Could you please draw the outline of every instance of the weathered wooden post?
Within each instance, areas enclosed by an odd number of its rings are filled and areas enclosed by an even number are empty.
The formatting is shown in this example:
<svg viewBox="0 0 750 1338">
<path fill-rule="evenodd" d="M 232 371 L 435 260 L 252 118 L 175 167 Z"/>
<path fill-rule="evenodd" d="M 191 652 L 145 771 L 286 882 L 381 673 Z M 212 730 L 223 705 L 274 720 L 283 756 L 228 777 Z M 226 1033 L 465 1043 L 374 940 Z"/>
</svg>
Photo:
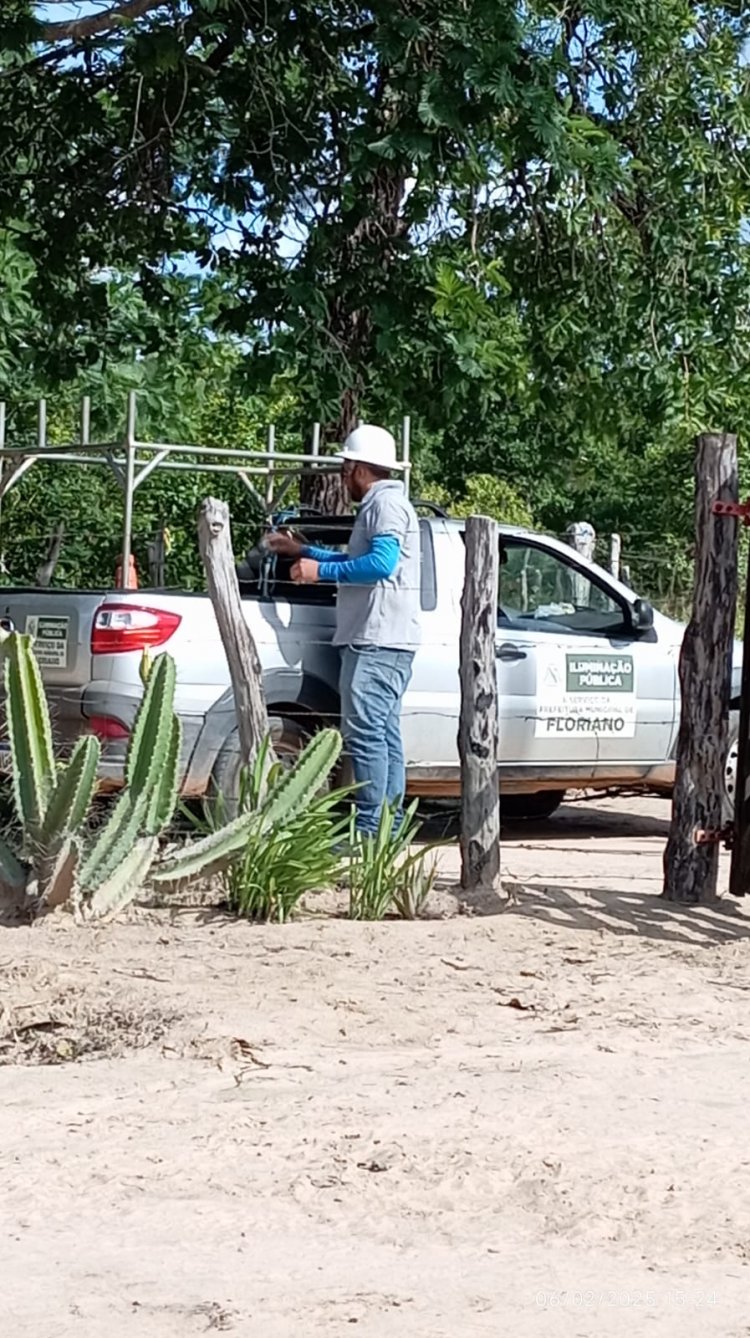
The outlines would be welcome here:
<svg viewBox="0 0 750 1338">
<path fill-rule="evenodd" d="M 59 522 L 50 538 L 46 556 L 44 562 L 37 568 L 36 577 L 37 587 L 46 588 L 50 586 L 61 553 L 65 532 L 64 522 Z"/>
<path fill-rule="evenodd" d="M 609 571 L 618 581 L 620 578 L 621 552 L 621 537 L 618 533 L 613 532 L 610 537 Z"/>
<path fill-rule="evenodd" d="M 729 891 L 732 896 L 741 897 L 750 894 L 750 796 L 748 782 L 750 775 L 750 550 L 748 550 L 744 597 L 743 659 L 742 666 L 740 714 L 737 747 L 733 838 L 731 852 Z M 744 525 L 750 524 L 750 501 L 746 501 L 740 508 Z"/>
<path fill-rule="evenodd" d="M 161 588 L 165 585 L 166 528 L 162 526 L 157 531 L 153 540 L 147 544 L 147 556 L 149 571 L 149 582 L 152 588 Z"/>
<path fill-rule="evenodd" d="M 596 532 L 593 526 L 588 522 L 573 522 L 567 526 L 565 533 L 566 542 L 577 552 L 589 561 L 593 561 L 596 548 Z"/>
<path fill-rule="evenodd" d="M 714 514 L 715 502 L 737 503 L 737 452 L 735 435 L 703 434 L 696 439 L 695 570 L 692 616 L 683 640 L 679 665 L 681 709 L 671 827 L 664 857 L 664 896 L 671 901 L 693 904 L 712 900 L 716 895 L 719 848 L 717 835 L 721 827 L 723 774 L 727 746 L 731 656 L 735 623 L 737 588 L 737 520 Z"/>
<path fill-rule="evenodd" d="M 467 518 L 465 534 L 465 575 L 461 607 L 460 662 L 461 699 L 458 742 L 461 771 L 461 886 L 467 890 L 500 892 L 500 807 L 498 777 L 498 707 L 497 703 L 496 648 L 498 593 L 498 535 L 496 522 L 481 515 Z"/>
<path fill-rule="evenodd" d="M 208 589 L 229 666 L 239 733 L 240 753 L 243 764 L 249 765 L 269 731 L 267 713 L 263 694 L 261 665 L 256 646 L 243 615 L 232 546 L 229 507 L 222 501 L 208 496 L 201 504 L 198 521 L 199 548 L 206 572 Z"/>
<path fill-rule="evenodd" d="M 586 560 L 593 561 L 596 548 L 596 532 L 593 526 L 588 522 L 572 522 L 566 529 L 565 535 L 567 543 Z M 576 572 L 573 576 L 573 596 L 577 606 L 582 606 L 585 602 L 588 589 L 588 580 Z"/>
</svg>

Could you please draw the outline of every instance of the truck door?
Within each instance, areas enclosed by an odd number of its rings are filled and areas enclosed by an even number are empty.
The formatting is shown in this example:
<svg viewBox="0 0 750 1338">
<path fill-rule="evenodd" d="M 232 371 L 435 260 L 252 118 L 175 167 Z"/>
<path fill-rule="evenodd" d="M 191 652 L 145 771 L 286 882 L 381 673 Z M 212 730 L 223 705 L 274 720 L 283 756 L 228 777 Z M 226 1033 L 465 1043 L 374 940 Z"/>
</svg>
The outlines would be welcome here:
<svg viewBox="0 0 750 1338">
<path fill-rule="evenodd" d="M 502 536 L 496 651 L 501 718 L 501 764 L 556 771 L 572 763 L 576 767 L 598 769 L 607 762 L 648 764 L 663 761 L 668 755 L 674 717 L 675 679 L 674 656 L 660 645 L 654 628 L 644 635 L 634 630 L 629 603 L 598 569 L 586 567 L 537 538 Z"/>
</svg>

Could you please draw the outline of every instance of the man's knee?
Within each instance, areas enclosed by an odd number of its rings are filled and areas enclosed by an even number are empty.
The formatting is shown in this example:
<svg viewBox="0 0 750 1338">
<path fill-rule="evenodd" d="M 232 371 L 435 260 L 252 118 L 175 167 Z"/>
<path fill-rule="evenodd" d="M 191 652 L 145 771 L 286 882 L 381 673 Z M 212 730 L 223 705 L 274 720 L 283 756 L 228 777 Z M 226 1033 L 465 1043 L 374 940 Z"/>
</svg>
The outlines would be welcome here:
<svg viewBox="0 0 750 1338">
<path fill-rule="evenodd" d="M 342 734 L 347 745 L 360 748 L 383 747 L 386 735 L 386 721 L 377 717 L 377 713 L 367 716 L 354 712 L 350 714 L 346 713 L 342 715 L 341 726 Z"/>
</svg>

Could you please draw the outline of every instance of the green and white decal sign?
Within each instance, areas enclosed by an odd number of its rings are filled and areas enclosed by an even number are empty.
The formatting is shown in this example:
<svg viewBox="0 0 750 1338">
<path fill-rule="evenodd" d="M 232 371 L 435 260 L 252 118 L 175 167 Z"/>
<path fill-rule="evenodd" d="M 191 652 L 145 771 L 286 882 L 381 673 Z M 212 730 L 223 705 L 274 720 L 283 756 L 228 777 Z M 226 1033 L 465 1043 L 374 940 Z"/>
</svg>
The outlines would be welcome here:
<svg viewBox="0 0 750 1338">
<path fill-rule="evenodd" d="M 634 737 L 636 725 L 636 689 L 634 660 L 632 655 L 616 653 L 567 652 L 550 646 L 538 648 L 536 737 L 553 738 L 588 735 L 602 737 Z"/>
<path fill-rule="evenodd" d="M 34 653 L 40 668 L 66 668 L 69 630 L 69 619 L 65 617 L 57 617 L 41 615 L 28 615 L 26 619 L 26 631 L 34 640 Z"/>
</svg>

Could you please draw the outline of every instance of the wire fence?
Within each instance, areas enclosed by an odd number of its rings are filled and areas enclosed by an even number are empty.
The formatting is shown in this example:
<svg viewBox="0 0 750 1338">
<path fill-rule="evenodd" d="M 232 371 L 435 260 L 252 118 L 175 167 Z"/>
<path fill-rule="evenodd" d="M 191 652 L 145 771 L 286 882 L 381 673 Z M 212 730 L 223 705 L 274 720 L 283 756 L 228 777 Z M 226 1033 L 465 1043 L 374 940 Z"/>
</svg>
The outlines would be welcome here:
<svg viewBox="0 0 750 1338">
<path fill-rule="evenodd" d="M 621 536 L 620 579 L 639 596 L 649 600 L 661 613 L 680 621 L 689 619 L 693 590 L 694 566 L 691 546 L 679 537 L 646 532 Z M 89 527 L 65 529 L 51 584 L 54 589 L 105 589 L 114 587 L 121 544 L 119 533 L 110 532 L 107 519 L 92 515 Z M 164 532 L 164 587 L 198 593 L 206 587 L 194 525 L 156 527 L 150 520 L 134 528 L 133 548 L 140 585 L 149 586 L 154 541 L 161 528 Z M 7 586 L 38 586 L 38 574 L 48 557 L 54 528 L 48 516 L 23 532 L 17 532 L 10 516 L 3 515 L 0 525 L 0 585 Z M 235 554 L 239 562 L 257 542 L 264 526 L 262 519 L 248 505 L 242 514 L 233 517 L 232 529 Z M 744 533 L 740 542 L 738 620 L 743 616 L 748 543 Z M 610 535 L 598 535 L 593 559 L 605 569 L 609 569 Z"/>
</svg>

